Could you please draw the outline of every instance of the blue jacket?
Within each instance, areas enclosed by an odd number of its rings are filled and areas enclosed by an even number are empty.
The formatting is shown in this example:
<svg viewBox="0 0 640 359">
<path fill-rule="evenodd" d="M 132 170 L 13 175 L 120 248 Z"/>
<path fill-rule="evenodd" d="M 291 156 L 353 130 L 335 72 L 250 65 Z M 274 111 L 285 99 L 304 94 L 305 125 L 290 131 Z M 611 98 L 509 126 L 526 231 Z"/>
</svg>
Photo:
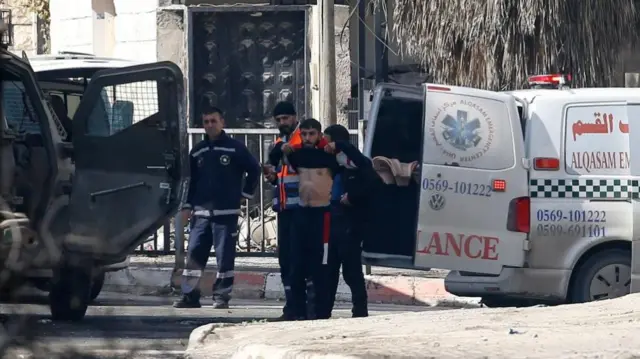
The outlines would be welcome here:
<svg viewBox="0 0 640 359">
<path fill-rule="evenodd" d="M 248 150 L 244 144 L 230 137 L 223 131 L 219 137 L 213 141 L 206 139 L 195 145 L 190 152 L 190 164 L 191 178 L 186 201 L 182 209 L 193 209 L 195 216 L 209 216 L 232 215 L 240 214 L 240 206 L 242 197 L 251 199 L 258 183 L 260 172 L 260 165 Z"/>
</svg>

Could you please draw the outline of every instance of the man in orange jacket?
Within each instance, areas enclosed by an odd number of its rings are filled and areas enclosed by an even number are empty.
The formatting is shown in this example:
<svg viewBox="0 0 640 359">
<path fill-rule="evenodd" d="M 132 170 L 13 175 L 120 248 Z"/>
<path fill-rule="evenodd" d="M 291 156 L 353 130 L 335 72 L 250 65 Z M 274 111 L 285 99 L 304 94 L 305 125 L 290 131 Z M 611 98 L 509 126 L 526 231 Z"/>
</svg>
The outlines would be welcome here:
<svg viewBox="0 0 640 359">
<path fill-rule="evenodd" d="M 264 166 L 263 171 L 265 176 L 270 183 L 274 185 L 273 210 L 278 213 L 277 221 L 278 231 L 277 235 L 278 245 L 278 260 L 280 268 L 281 278 L 285 291 L 285 303 L 281 320 L 291 320 L 295 318 L 291 308 L 291 286 L 290 279 L 291 263 L 290 248 L 294 221 L 293 214 L 295 210 L 299 208 L 299 181 L 298 174 L 286 163 L 282 159 L 282 155 L 276 155 L 274 150 L 270 151 L 268 164 Z M 298 121 L 294 105 L 289 102 L 283 101 L 276 104 L 273 111 L 273 117 L 277 124 L 280 134 L 273 148 L 282 146 L 282 142 L 292 145 L 297 145 L 302 143 L 298 126 Z"/>
</svg>

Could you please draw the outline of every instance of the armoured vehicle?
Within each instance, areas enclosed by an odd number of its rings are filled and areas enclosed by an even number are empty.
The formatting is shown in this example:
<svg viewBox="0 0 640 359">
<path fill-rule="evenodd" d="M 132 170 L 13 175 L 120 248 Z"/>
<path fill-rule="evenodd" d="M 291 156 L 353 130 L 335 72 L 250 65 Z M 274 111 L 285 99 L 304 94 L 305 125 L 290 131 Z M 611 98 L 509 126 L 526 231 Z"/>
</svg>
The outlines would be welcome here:
<svg viewBox="0 0 640 359">
<path fill-rule="evenodd" d="M 0 116 L 0 228 L 2 235 L 0 246 L 0 264 L 4 265 L 0 277 L 0 291 L 4 296 L 39 270 L 51 271 L 49 298 L 53 320 L 79 320 L 84 317 L 91 298 L 91 287 L 104 268 L 121 262 L 142 242 L 176 212 L 183 196 L 188 174 L 188 149 L 184 103 L 184 80 L 180 69 L 170 61 L 93 71 L 80 78 L 68 78 L 68 85 L 76 88 L 82 84 L 84 91 L 76 97 L 77 103 L 71 118 L 59 118 L 50 101 L 45 98 L 37 77 L 27 59 L 16 56 L 7 50 L 11 37 L 11 27 L 4 26 L 0 51 Z"/>
</svg>

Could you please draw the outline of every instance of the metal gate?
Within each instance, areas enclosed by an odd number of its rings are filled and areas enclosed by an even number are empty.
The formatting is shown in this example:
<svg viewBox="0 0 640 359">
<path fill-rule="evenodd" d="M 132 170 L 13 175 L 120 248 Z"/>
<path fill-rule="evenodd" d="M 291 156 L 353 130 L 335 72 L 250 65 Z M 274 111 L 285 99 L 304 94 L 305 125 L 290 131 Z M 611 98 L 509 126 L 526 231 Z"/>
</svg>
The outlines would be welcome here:
<svg viewBox="0 0 640 359">
<path fill-rule="evenodd" d="M 191 127 L 201 127 L 201 106 L 207 102 L 224 110 L 228 129 L 273 128 L 270 119 L 272 109 L 277 101 L 288 100 L 295 103 L 299 114 L 309 113 L 307 99 L 309 95 L 307 69 L 308 50 L 306 40 L 309 6 L 203 6 L 189 8 L 188 19 L 188 46 L 190 91 L 189 95 Z"/>
</svg>

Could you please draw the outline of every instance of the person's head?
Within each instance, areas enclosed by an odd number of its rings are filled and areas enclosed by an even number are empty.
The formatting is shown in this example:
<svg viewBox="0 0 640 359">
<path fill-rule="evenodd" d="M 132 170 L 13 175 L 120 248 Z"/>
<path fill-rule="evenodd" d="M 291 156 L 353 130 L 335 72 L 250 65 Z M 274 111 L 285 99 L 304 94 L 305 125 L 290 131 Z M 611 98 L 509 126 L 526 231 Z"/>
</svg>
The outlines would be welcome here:
<svg viewBox="0 0 640 359">
<path fill-rule="evenodd" d="M 214 138 L 220 135 L 223 129 L 224 125 L 224 120 L 222 110 L 216 107 L 212 106 L 204 106 L 202 113 L 202 121 L 205 131 L 210 138 Z"/>
<path fill-rule="evenodd" d="M 325 139 L 329 142 L 349 142 L 350 139 L 349 132 L 344 126 L 337 124 L 331 125 L 324 130 Z"/>
<path fill-rule="evenodd" d="M 321 137 L 321 126 L 320 122 L 312 118 L 308 118 L 301 122 L 299 127 L 303 145 L 305 147 L 314 147 L 319 141 Z"/>
<path fill-rule="evenodd" d="M 292 133 L 295 129 L 297 124 L 297 119 L 296 115 L 295 106 L 290 102 L 282 101 L 277 103 L 273 110 L 273 116 L 274 120 L 277 124 L 279 130 L 282 135 L 288 135 Z"/>
</svg>

